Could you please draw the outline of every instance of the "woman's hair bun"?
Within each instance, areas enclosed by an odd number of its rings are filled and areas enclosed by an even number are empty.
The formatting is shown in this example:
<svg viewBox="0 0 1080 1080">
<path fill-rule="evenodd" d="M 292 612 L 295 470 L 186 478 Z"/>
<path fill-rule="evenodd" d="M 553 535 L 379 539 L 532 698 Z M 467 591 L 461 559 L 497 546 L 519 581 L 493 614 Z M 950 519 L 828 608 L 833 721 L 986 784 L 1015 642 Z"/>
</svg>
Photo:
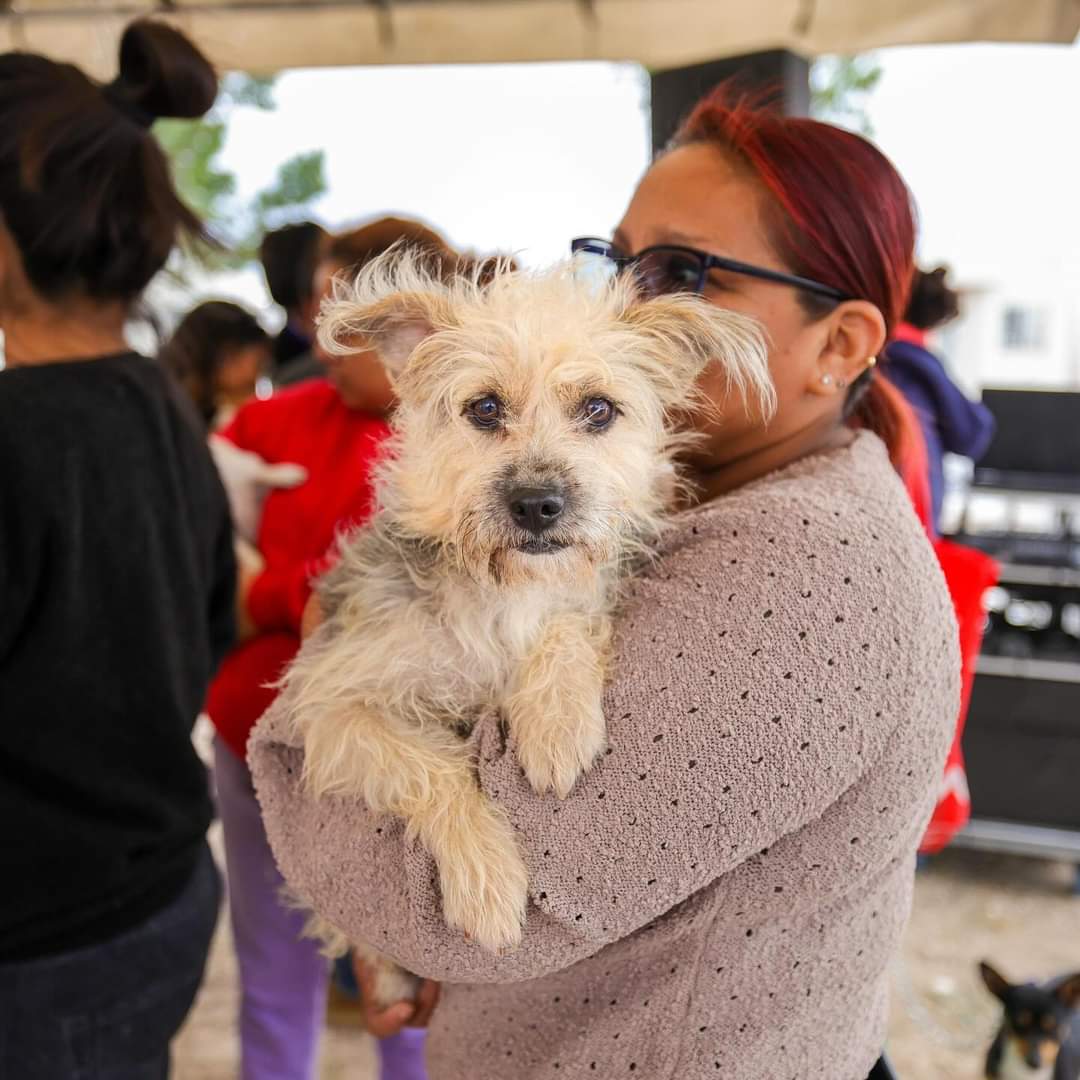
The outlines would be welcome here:
<svg viewBox="0 0 1080 1080">
<path fill-rule="evenodd" d="M 18 249 L 29 285 L 44 299 L 57 302 L 74 294 L 95 300 L 131 303 L 165 264 L 178 239 L 204 240 L 206 233 L 198 217 L 178 195 L 162 145 L 146 131 L 157 117 L 195 118 L 205 113 L 215 100 L 218 84 L 211 65 L 181 33 L 160 22 L 139 20 L 126 29 L 120 45 L 120 75 L 104 88 L 74 66 L 23 53 L 0 54 L 0 214 Z"/>
<path fill-rule="evenodd" d="M 148 126 L 158 118 L 194 119 L 202 116 L 213 106 L 218 90 L 218 80 L 212 65 L 182 33 L 162 22 L 142 18 L 127 26 L 120 43 L 118 77 L 103 91 L 112 103 Z"/>
<path fill-rule="evenodd" d="M 948 323 L 960 313 L 960 296 L 947 282 L 948 268 L 940 266 L 928 271 L 916 269 L 913 277 L 910 297 L 904 320 L 921 330 L 929 331 Z"/>
</svg>

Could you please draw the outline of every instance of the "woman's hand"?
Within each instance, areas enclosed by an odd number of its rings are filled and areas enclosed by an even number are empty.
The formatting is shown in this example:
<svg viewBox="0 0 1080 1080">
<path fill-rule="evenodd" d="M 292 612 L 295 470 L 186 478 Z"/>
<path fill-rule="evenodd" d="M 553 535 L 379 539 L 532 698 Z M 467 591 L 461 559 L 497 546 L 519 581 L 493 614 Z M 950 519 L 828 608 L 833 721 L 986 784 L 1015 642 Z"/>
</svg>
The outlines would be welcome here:
<svg viewBox="0 0 1080 1080">
<path fill-rule="evenodd" d="M 364 1026 L 369 1033 L 380 1039 L 398 1034 L 405 1027 L 426 1028 L 440 996 L 440 983 L 430 980 L 421 980 L 415 1001 L 402 1001 L 380 1010 L 371 1005 L 374 987 L 374 975 L 358 955 L 353 954 L 353 965 L 361 995 L 361 1004 Z"/>
<path fill-rule="evenodd" d="M 318 595 L 313 592 L 307 602 L 302 615 L 300 629 L 301 641 L 305 640 L 316 630 L 323 620 L 323 615 Z"/>
</svg>

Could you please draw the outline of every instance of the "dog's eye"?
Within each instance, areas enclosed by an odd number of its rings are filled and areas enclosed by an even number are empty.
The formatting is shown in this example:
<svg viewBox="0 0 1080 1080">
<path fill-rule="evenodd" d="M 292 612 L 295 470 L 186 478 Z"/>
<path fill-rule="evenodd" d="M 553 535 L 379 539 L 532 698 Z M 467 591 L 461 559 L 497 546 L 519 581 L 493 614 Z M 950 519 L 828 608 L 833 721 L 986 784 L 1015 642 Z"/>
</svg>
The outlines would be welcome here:
<svg viewBox="0 0 1080 1080">
<path fill-rule="evenodd" d="M 594 397 L 586 400 L 582 405 L 581 416 L 590 430 L 602 430 L 611 424 L 617 413 L 616 407 L 610 400 L 600 397 Z"/>
<path fill-rule="evenodd" d="M 501 403 L 495 395 L 487 395 L 472 402 L 466 406 L 465 414 L 474 425 L 483 429 L 491 429 L 496 427 L 500 424 L 502 417 L 502 408 Z"/>
</svg>

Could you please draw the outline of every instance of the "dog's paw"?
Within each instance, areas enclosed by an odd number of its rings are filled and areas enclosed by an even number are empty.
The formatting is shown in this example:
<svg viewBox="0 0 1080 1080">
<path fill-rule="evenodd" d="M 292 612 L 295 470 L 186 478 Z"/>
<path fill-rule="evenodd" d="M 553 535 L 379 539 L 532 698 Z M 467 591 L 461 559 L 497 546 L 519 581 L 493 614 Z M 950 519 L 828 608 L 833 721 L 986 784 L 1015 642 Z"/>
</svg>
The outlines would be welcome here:
<svg viewBox="0 0 1080 1080">
<path fill-rule="evenodd" d="M 515 947 L 521 940 L 527 900 L 528 876 L 511 827 L 505 817 L 477 793 L 474 807 L 452 831 L 443 837 L 435 856 L 439 867 L 444 915 L 450 928 L 459 930 L 485 950 L 495 953 Z"/>
<path fill-rule="evenodd" d="M 538 794 L 552 792 L 561 799 L 567 797 L 580 777 L 588 770 L 603 751 L 606 737 L 602 714 L 598 705 L 593 715 L 583 716 L 571 721 L 538 716 L 513 718 L 511 722 L 516 735 L 516 755 L 528 781 Z"/>
<path fill-rule="evenodd" d="M 521 941 L 527 894 L 527 879 L 522 865 L 520 874 L 515 866 L 486 871 L 479 879 L 459 867 L 441 875 L 444 914 L 449 926 L 459 931 L 486 951 L 496 954 L 516 947 Z"/>
</svg>

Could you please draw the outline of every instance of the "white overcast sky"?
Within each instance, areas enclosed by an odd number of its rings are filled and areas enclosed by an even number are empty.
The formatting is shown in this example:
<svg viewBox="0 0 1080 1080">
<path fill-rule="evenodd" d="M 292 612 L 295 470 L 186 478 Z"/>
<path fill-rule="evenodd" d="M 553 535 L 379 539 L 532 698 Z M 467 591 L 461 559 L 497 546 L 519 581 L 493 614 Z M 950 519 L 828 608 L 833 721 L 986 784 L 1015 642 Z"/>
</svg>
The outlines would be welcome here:
<svg viewBox="0 0 1080 1080">
<path fill-rule="evenodd" d="M 647 79 L 637 65 L 566 64 L 344 69 L 299 71 L 283 74 L 274 91 L 279 107 L 272 114 L 243 109 L 231 125 L 225 159 L 247 187 L 269 182 L 278 161 L 288 153 L 317 148 L 325 149 L 329 194 L 316 205 L 319 217 L 333 226 L 391 209 L 424 217 L 464 247 L 526 249 L 531 262 L 559 258 L 572 234 L 611 230 L 648 159 Z"/>
<path fill-rule="evenodd" d="M 275 90 L 277 111 L 238 110 L 231 125 L 223 160 L 238 173 L 241 192 L 252 192 L 269 182 L 278 163 L 297 151 L 324 149 L 330 190 L 313 210 L 331 228 L 389 210 L 422 216 L 465 247 L 514 249 L 537 264 L 559 257 L 574 234 L 609 232 L 617 221 L 648 159 L 647 81 L 637 65 L 565 64 L 507 66 L 297 70 L 282 75 Z M 920 252 L 924 260 L 946 260 L 970 283 L 1072 281 L 1080 289 L 1080 47 L 971 45 L 881 50 L 877 55 L 885 73 L 868 106 L 877 140 L 899 167 L 915 193 L 921 216 Z"/>
</svg>

